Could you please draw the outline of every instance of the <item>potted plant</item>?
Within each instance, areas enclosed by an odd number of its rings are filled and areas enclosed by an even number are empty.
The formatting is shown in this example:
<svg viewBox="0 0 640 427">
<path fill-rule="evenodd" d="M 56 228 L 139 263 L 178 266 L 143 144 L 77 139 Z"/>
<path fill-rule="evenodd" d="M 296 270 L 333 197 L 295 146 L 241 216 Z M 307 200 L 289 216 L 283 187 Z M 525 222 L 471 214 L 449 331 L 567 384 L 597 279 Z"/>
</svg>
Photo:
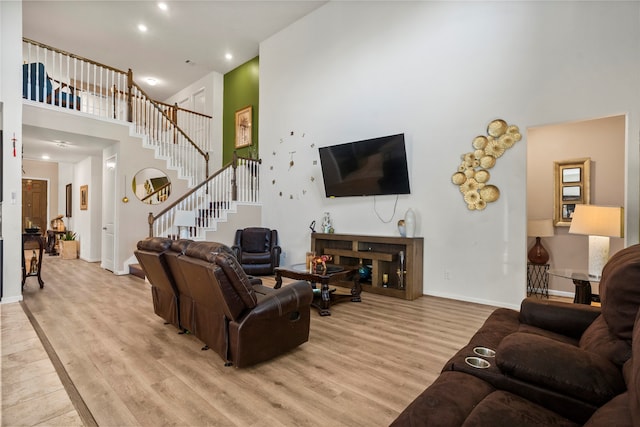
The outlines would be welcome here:
<svg viewBox="0 0 640 427">
<path fill-rule="evenodd" d="M 67 230 L 60 238 L 60 250 L 62 259 L 76 259 L 78 256 L 78 243 L 76 239 L 76 233 Z"/>
</svg>

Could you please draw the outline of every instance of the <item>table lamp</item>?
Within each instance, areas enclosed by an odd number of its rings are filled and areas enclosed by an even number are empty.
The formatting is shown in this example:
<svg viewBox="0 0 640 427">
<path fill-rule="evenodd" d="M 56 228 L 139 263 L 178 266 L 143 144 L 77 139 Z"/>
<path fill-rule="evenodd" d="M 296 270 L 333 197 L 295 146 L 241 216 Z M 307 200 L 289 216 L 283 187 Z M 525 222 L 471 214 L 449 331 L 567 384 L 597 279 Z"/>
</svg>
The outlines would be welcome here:
<svg viewBox="0 0 640 427">
<path fill-rule="evenodd" d="M 531 264 L 543 265 L 547 263 L 549 259 L 549 254 L 541 243 L 541 237 L 550 237 L 554 236 L 554 231 L 553 224 L 551 219 L 541 219 L 537 220 L 529 220 L 527 223 L 527 235 L 536 238 L 536 243 L 531 248 L 528 253 L 528 259 Z"/>
<path fill-rule="evenodd" d="M 579 204 L 575 206 L 575 210 L 572 217 L 569 233 L 574 234 L 589 235 L 589 260 L 588 273 L 590 277 L 598 278 L 601 276 L 602 270 L 609 257 L 609 245 L 610 237 L 624 237 L 624 209 L 621 207 L 611 207 Z"/>
<path fill-rule="evenodd" d="M 178 227 L 179 233 L 179 237 L 182 239 L 189 239 L 189 227 L 195 227 L 195 211 L 177 210 L 174 219 L 174 225 Z"/>
</svg>

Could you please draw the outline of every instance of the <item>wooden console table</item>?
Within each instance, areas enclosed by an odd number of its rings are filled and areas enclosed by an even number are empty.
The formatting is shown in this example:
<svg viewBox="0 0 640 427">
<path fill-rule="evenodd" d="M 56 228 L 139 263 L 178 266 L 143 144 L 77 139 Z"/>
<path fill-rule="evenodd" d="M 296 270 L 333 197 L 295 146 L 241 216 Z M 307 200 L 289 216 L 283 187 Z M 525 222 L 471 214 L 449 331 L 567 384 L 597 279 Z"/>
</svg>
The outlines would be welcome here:
<svg viewBox="0 0 640 427">
<path fill-rule="evenodd" d="M 318 255 L 330 255 L 334 257 L 332 263 L 349 266 L 357 265 L 370 266 L 371 270 L 370 278 L 361 274 L 360 281 L 363 291 L 412 300 L 423 295 L 423 238 L 413 238 L 338 234 L 328 233 L 311 233 L 311 250 Z"/>
<path fill-rule="evenodd" d="M 22 288 L 24 288 L 25 282 L 27 277 L 37 277 L 40 288 L 44 288 L 44 283 L 41 277 L 42 258 L 45 245 L 45 237 L 39 234 L 25 233 L 22 236 Z M 25 250 L 32 249 L 37 250 L 37 267 L 35 272 L 31 269 L 31 265 L 27 266 L 25 256 Z M 34 244 L 38 246 L 34 248 Z"/>
</svg>

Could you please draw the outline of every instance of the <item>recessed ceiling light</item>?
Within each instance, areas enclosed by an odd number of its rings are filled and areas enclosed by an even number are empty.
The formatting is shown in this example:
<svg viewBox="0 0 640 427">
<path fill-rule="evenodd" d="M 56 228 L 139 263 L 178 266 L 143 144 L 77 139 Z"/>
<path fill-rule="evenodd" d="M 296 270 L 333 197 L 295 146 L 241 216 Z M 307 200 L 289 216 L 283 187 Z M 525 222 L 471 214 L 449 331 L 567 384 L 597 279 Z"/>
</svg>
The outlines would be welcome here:
<svg viewBox="0 0 640 427">
<path fill-rule="evenodd" d="M 44 160 L 49 160 L 50 158 L 50 156 L 46 154 L 44 154 L 40 157 Z"/>
<path fill-rule="evenodd" d="M 166 3 L 162 2 L 158 2 L 158 4 L 157 4 L 160 9 L 164 11 L 168 10 L 168 5 Z"/>
<path fill-rule="evenodd" d="M 230 53 L 226 53 L 225 55 L 225 59 L 229 60 L 233 59 L 233 55 Z"/>
<path fill-rule="evenodd" d="M 157 79 L 153 78 L 147 78 L 146 80 L 149 85 L 151 86 L 155 86 L 157 83 Z"/>
<path fill-rule="evenodd" d="M 146 25 L 142 24 L 138 24 L 138 30 L 141 32 L 147 32 L 148 28 L 147 29 Z"/>
</svg>

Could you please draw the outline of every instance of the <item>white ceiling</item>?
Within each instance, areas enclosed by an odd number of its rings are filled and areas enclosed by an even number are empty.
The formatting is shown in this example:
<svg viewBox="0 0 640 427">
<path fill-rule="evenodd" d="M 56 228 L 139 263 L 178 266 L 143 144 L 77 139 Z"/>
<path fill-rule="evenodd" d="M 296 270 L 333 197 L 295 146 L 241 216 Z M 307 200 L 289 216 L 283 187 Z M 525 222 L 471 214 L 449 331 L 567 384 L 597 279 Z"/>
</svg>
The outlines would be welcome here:
<svg viewBox="0 0 640 427">
<path fill-rule="evenodd" d="M 326 3 L 328 1 L 245 1 L 181 0 L 165 1 L 169 9 L 163 12 L 154 1 L 109 1 L 87 0 L 81 1 L 23 0 L 23 36 L 59 49 L 123 70 L 132 69 L 135 81 L 153 98 L 162 101 L 214 70 L 223 74 L 259 55 L 259 43 Z M 66 138 L 54 135 L 30 134 L 31 128 L 24 129 L 25 159 L 32 150 L 27 146 L 41 137 L 49 141 Z M 159 83 L 152 88 L 144 81 L 148 77 L 154 77 Z M 136 26 L 143 22 L 148 28 L 147 33 L 140 33 Z M 52 162 L 57 154 L 54 146 L 51 150 Z M 231 53 L 234 59 L 226 60 L 225 53 Z"/>
</svg>

